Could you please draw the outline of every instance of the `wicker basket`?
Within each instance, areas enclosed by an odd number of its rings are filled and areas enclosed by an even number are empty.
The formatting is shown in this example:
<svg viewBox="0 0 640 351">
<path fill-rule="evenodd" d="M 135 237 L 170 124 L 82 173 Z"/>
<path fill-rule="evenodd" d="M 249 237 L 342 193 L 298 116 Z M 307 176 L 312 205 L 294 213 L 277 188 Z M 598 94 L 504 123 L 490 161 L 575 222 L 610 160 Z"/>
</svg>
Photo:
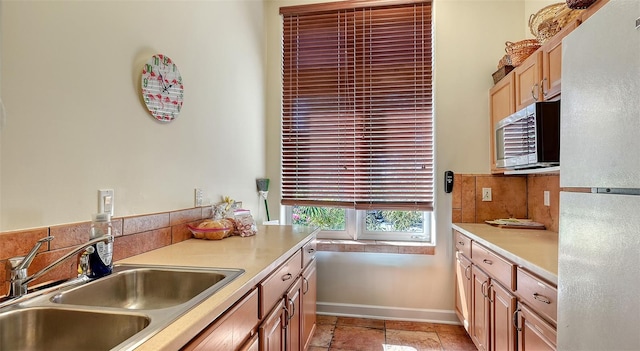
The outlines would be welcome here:
<svg viewBox="0 0 640 351">
<path fill-rule="evenodd" d="M 506 66 L 512 66 L 510 55 L 506 54 L 500 60 L 497 67 L 499 69 Z"/>
<path fill-rule="evenodd" d="M 566 3 L 569 9 L 585 9 L 592 5 L 597 0 L 566 0 Z"/>
<path fill-rule="evenodd" d="M 568 7 L 566 3 L 557 3 L 544 7 L 535 14 L 532 14 L 529 19 L 529 27 L 532 34 L 537 38 L 540 43 L 544 43 L 556 34 L 569 23 L 573 22 L 581 14 L 582 10 L 573 10 Z"/>
<path fill-rule="evenodd" d="M 518 66 L 541 46 L 537 39 L 526 39 L 514 43 L 512 42 L 505 42 L 506 47 L 505 50 L 510 59 L 512 66 L 516 67 Z"/>
<path fill-rule="evenodd" d="M 492 74 L 492 79 L 493 77 L 494 84 L 496 84 L 510 72 L 516 67 L 510 65 L 506 65 L 501 67 L 498 70 Z"/>
</svg>

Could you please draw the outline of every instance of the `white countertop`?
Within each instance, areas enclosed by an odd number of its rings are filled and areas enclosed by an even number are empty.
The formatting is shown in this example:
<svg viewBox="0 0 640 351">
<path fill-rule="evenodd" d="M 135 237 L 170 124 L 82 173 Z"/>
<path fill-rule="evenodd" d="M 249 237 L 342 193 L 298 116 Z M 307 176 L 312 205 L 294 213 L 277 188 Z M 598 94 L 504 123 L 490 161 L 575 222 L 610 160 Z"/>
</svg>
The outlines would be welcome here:
<svg viewBox="0 0 640 351">
<path fill-rule="evenodd" d="M 177 350 L 189 341 L 269 274 L 316 234 L 317 229 L 300 226 L 259 226 L 257 235 L 249 237 L 234 236 L 220 240 L 204 240 L 192 239 L 135 256 L 116 262 L 130 264 L 172 265 L 197 267 L 240 268 L 246 270 L 243 274 L 208 298 L 135 349 L 139 351 L 146 350 Z"/>
<path fill-rule="evenodd" d="M 546 230 L 524 229 L 501 228 L 482 223 L 453 223 L 452 228 L 457 230 L 516 264 L 528 270 L 553 284 L 557 285 L 558 265 L 558 233 Z"/>
</svg>

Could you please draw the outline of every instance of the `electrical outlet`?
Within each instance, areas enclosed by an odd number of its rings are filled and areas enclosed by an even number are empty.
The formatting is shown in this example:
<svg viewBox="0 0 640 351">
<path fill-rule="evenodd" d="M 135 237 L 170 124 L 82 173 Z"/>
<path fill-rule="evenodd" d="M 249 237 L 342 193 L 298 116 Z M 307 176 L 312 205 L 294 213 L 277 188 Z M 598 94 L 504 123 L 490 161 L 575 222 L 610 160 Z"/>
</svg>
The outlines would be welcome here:
<svg viewBox="0 0 640 351">
<path fill-rule="evenodd" d="M 201 207 L 203 204 L 203 199 L 204 193 L 203 189 L 199 188 L 195 188 L 194 193 L 194 203 L 195 207 Z"/>
<path fill-rule="evenodd" d="M 482 201 L 484 201 L 488 202 L 492 201 L 492 189 L 490 188 L 482 188 Z"/>
<path fill-rule="evenodd" d="M 114 189 L 98 189 L 98 213 L 107 213 L 113 216 L 114 214 L 115 203 L 114 198 Z"/>
<path fill-rule="evenodd" d="M 550 192 L 548 191 L 544 191 L 543 194 L 543 202 L 544 206 L 550 206 Z"/>
</svg>

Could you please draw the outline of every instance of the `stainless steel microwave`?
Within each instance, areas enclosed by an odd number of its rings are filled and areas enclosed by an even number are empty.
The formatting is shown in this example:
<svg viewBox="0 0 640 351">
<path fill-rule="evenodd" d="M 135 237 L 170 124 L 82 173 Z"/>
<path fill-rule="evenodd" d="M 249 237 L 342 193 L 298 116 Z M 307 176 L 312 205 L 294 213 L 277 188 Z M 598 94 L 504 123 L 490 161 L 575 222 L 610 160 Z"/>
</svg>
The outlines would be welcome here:
<svg viewBox="0 0 640 351">
<path fill-rule="evenodd" d="M 495 144 L 496 168 L 515 169 L 555 166 L 559 165 L 560 141 L 560 101 L 551 101 L 547 102 L 536 102 L 500 121 L 495 126 Z"/>
</svg>

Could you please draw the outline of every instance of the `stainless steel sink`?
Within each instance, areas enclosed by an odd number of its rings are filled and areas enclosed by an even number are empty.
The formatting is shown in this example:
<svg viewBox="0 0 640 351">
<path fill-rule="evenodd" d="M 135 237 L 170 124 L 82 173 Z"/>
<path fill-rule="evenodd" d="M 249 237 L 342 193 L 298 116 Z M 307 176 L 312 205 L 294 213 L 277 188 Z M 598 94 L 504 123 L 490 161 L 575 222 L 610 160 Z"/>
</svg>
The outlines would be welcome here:
<svg viewBox="0 0 640 351">
<path fill-rule="evenodd" d="M 159 309 L 173 306 L 187 302 L 204 291 L 213 288 L 219 289 L 229 280 L 230 272 L 169 268 L 149 268 L 142 267 L 116 272 L 106 277 L 85 285 L 56 295 L 52 301 L 58 303 L 89 306 L 111 307 L 137 310 L 142 309 Z"/>
<path fill-rule="evenodd" d="M 0 313 L 0 350 L 109 350 L 142 330 L 149 325 L 150 320 L 147 316 L 136 314 L 129 314 L 110 312 L 88 311 L 57 308 L 39 307 L 13 310 Z"/>
<path fill-rule="evenodd" d="M 116 265 L 112 274 L 106 277 L 91 281 L 68 282 L 58 287 L 52 287 L 29 294 L 13 302 L 0 304 L 0 350 L 132 350 L 245 272 L 241 269 L 227 269 L 168 266 Z"/>
</svg>

